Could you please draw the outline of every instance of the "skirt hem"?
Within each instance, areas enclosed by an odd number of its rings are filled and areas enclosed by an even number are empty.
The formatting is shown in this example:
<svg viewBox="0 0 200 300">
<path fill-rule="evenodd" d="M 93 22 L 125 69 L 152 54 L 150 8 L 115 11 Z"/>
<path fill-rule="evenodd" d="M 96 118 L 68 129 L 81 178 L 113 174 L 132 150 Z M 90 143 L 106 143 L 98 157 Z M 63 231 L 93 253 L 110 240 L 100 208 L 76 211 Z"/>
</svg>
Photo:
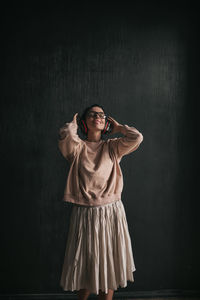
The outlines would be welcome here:
<svg viewBox="0 0 200 300">
<path fill-rule="evenodd" d="M 117 291 L 118 288 L 126 288 L 129 281 L 130 282 L 134 282 L 134 279 L 127 279 L 127 280 L 126 284 L 118 284 L 118 285 L 114 287 L 112 286 L 113 287 L 108 287 L 108 290 L 111 289 L 115 291 Z M 89 287 L 85 287 L 85 286 L 78 288 L 73 288 L 75 289 L 71 288 L 67 289 L 63 288 L 63 286 L 61 286 L 65 292 L 66 291 L 77 292 L 81 289 L 89 289 L 90 291 Z M 99 295 L 99 291 L 98 292 L 96 291 L 91 290 L 90 293 L 91 294 L 95 295 Z M 107 293 L 105 289 L 100 288 L 99 289 L 99 290 L 101 289 L 102 292 L 106 292 Z M 136 272 L 136 269 L 135 270 Z"/>
</svg>

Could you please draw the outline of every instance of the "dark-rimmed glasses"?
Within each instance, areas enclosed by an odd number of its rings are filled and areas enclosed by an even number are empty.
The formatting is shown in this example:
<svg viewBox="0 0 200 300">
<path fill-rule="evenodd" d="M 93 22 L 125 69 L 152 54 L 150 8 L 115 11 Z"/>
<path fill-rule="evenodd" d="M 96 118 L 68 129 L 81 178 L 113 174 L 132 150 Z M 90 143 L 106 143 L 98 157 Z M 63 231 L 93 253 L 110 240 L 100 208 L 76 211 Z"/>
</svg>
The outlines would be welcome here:
<svg viewBox="0 0 200 300">
<path fill-rule="evenodd" d="M 101 119 L 105 119 L 106 117 L 106 116 L 103 112 L 89 111 L 87 115 L 87 117 L 90 117 L 88 118 L 92 117 L 96 117 L 98 115 Z"/>
</svg>

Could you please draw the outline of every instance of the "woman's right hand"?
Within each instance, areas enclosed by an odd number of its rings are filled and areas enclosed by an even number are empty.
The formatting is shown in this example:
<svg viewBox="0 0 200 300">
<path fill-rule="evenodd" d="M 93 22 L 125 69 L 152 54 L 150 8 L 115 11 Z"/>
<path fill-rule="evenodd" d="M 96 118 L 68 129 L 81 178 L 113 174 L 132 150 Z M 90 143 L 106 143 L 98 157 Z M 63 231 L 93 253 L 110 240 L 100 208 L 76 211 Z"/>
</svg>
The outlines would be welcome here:
<svg viewBox="0 0 200 300">
<path fill-rule="evenodd" d="M 74 121 L 77 125 L 77 119 L 78 113 L 76 113 L 73 118 L 73 123 Z"/>
</svg>

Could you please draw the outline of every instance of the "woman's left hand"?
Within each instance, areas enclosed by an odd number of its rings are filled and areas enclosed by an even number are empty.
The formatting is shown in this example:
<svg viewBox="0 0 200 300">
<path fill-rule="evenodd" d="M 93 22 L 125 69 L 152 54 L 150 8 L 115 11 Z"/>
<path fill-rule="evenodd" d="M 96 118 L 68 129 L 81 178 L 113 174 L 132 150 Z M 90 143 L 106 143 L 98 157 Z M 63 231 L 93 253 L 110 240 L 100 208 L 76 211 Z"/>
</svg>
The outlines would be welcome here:
<svg viewBox="0 0 200 300">
<path fill-rule="evenodd" d="M 107 117 L 108 121 L 110 121 L 113 127 L 112 132 L 111 130 L 111 134 L 113 134 L 119 132 L 119 127 L 122 125 L 119 123 L 113 118 L 109 116 Z"/>
</svg>

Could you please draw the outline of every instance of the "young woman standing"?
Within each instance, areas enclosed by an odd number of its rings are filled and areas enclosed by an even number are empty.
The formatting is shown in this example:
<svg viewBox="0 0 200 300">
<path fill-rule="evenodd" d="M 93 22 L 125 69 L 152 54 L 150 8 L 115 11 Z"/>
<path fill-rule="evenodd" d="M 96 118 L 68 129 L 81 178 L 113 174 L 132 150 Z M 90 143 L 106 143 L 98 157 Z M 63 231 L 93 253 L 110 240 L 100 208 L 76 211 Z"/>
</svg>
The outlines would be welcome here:
<svg viewBox="0 0 200 300">
<path fill-rule="evenodd" d="M 79 122 L 77 124 L 77 112 L 70 123 L 66 123 L 59 131 L 59 135 L 58 146 L 62 154 L 70 163 L 70 168 L 64 192 L 63 200 L 74 204 L 72 210 L 68 237 L 60 283 L 61 287 L 66 291 L 77 291 L 79 300 L 86 300 L 91 293 L 98 295 L 98 300 L 102 299 L 111 300 L 115 291 L 119 286 L 123 287 L 127 287 L 127 281 L 134 281 L 133 274 L 136 270 L 134 262 L 132 248 L 125 211 L 121 197 L 123 186 L 123 175 L 119 164 L 123 156 L 135 151 L 143 140 L 143 136 L 136 128 L 120 124 L 114 118 L 105 115 L 105 111 L 102 106 L 95 104 L 86 108 Z M 102 139 L 103 133 L 105 133 L 109 122 L 112 126 L 112 134 L 119 132 L 123 134 L 123 137 L 117 138 Z M 78 124 L 86 135 L 86 140 L 81 139 L 77 134 Z"/>
</svg>

